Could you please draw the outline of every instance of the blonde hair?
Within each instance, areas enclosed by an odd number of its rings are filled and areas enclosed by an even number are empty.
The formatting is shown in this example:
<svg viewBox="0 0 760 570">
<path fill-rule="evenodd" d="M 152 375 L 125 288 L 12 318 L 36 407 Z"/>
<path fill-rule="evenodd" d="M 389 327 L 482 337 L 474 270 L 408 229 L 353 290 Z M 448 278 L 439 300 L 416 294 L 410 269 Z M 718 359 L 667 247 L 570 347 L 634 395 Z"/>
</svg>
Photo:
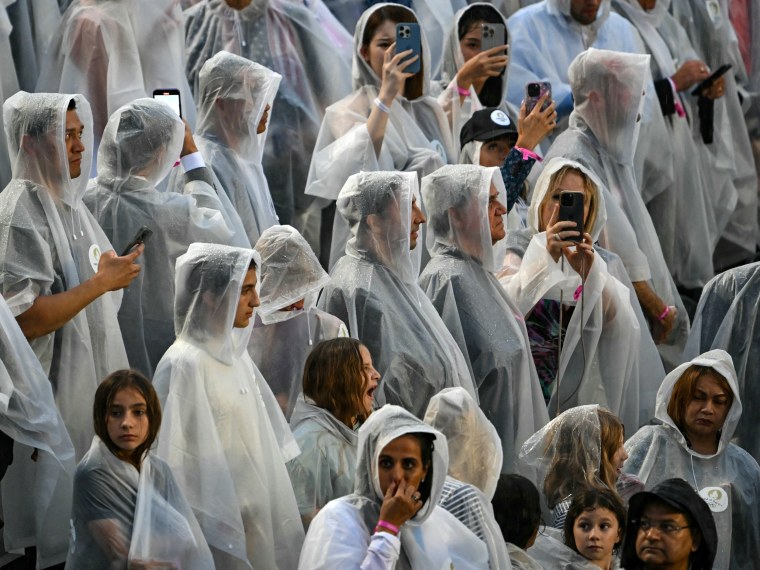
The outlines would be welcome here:
<svg viewBox="0 0 760 570">
<path fill-rule="evenodd" d="M 539 223 L 544 209 L 567 173 L 574 173 L 580 176 L 584 182 L 584 199 L 589 202 L 589 213 L 584 225 L 584 232 L 590 233 L 596 222 L 599 210 L 598 188 L 588 175 L 581 170 L 571 165 L 565 165 L 552 175 L 549 183 L 549 187 L 540 205 L 539 212 Z M 544 231 L 547 228 L 539 228 Z"/>
</svg>

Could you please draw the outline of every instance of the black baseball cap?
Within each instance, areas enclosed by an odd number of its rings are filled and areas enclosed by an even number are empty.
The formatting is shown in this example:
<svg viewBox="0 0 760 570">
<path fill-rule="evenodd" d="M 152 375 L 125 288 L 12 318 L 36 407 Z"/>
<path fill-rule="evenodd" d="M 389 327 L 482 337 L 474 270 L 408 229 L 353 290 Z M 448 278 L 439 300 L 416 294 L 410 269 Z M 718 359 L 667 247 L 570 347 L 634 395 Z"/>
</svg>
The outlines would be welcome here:
<svg viewBox="0 0 760 570">
<path fill-rule="evenodd" d="M 483 142 L 510 135 L 517 137 L 518 133 L 516 124 L 502 109 L 491 107 L 476 111 L 470 119 L 463 125 L 460 135 L 460 148 L 469 142 L 474 140 Z"/>
</svg>

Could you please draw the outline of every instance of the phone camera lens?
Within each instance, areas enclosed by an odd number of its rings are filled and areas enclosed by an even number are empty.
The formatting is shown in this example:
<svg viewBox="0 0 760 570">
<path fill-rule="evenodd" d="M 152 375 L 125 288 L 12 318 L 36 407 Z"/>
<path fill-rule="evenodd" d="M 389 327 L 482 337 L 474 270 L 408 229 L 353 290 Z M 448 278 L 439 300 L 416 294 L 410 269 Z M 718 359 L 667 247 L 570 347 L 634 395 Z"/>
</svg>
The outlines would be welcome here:
<svg viewBox="0 0 760 570">
<path fill-rule="evenodd" d="M 528 95 L 531 97 L 539 97 L 540 95 L 540 87 L 537 83 L 532 83 L 528 85 Z"/>
</svg>

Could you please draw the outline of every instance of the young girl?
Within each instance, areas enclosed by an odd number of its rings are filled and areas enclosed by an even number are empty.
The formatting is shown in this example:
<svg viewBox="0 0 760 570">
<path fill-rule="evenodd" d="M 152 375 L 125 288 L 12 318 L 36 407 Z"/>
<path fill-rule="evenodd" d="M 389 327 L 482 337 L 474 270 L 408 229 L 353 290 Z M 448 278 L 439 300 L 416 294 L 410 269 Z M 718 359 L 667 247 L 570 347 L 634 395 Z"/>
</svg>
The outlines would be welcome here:
<svg viewBox="0 0 760 570">
<path fill-rule="evenodd" d="M 154 388 L 141 373 L 131 370 L 119 370 L 108 376 L 99 386 L 95 394 L 93 412 L 95 435 L 90 449 L 77 468 L 74 483 L 72 538 L 66 567 L 71 569 L 174 568 L 208 569 L 213 567 L 211 555 L 194 515 L 179 489 L 167 464 L 149 453 L 161 424 L 161 408 Z"/>
<path fill-rule="evenodd" d="M 564 537 L 565 545 L 592 562 L 603 570 L 611 570 L 616 567 L 615 555 L 623 540 L 625 525 L 625 508 L 616 494 L 608 489 L 591 489 L 575 494 L 564 525 Z"/>
</svg>

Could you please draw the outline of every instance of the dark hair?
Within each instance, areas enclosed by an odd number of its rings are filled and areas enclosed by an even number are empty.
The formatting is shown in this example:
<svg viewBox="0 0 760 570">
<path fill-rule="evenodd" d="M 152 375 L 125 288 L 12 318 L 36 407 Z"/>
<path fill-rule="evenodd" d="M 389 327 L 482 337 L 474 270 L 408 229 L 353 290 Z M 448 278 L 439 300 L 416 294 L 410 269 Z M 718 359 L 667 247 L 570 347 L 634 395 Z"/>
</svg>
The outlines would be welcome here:
<svg viewBox="0 0 760 570">
<path fill-rule="evenodd" d="M 75 110 L 76 108 L 76 100 L 72 98 L 73 99 L 70 99 L 67 107 L 67 111 Z"/>
<path fill-rule="evenodd" d="M 411 10 L 401 5 L 395 4 L 390 4 L 378 9 L 373 12 L 366 22 L 362 39 L 362 47 L 367 49 L 378 27 L 387 21 L 391 21 L 395 23 L 418 23 L 417 19 Z M 417 99 L 423 95 L 424 68 L 425 53 L 421 53 L 420 62 L 420 71 L 416 74 L 406 80 L 404 88 L 404 96 L 410 100 Z"/>
<path fill-rule="evenodd" d="M 367 416 L 363 409 L 363 398 L 367 380 L 363 371 L 363 363 L 360 351 L 361 344 L 358 340 L 344 337 L 320 342 L 312 349 L 305 363 L 302 383 L 304 395 L 314 400 L 317 406 L 325 409 L 347 426 L 352 427 L 356 418 L 363 422 Z"/>
<path fill-rule="evenodd" d="M 460 41 L 474 26 L 480 22 L 503 24 L 504 20 L 500 13 L 493 6 L 479 6 L 468 7 L 460 18 L 458 26 L 458 37 Z M 488 78 L 483 85 L 477 99 L 486 107 L 498 107 L 502 102 L 502 86 L 503 76 L 506 70 L 506 67 L 499 76 Z M 508 33 L 505 25 L 505 33 Z"/>
<path fill-rule="evenodd" d="M 579 553 L 573 531 L 576 519 L 584 512 L 600 508 L 606 509 L 613 513 L 618 523 L 619 535 L 615 545 L 615 551 L 622 545 L 624 536 L 626 519 L 626 509 L 618 495 L 610 489 L 587 489 L 573 495 L 572 502 L 566 516 L 563 529 L 565 545 Z"/>
<path fill-rule="evenodd" d="M 149 450 L 156 438 L 161 424 L 161 409 L 157 394 L 150 381 L 139 371 L 127 369 L 122 369 L 112 373 L 103 380 L 96 390 L 93 407 L 93 413 L 94 431 L 112 453 L 121 459 L 129 462 L 139 468 L 145 453 Z M 117 393 L 128 388 L 134 388 L 142 395 L 146 403 L 146 412 L 148 420 L 148 435 L 145 441 L 130 454 L 125 457 L 125 452 L 113 443 L 108 435 L 107 422 L 109 410 Z"/>
<path fill-rule="evenodd" d="M 497 485 L 495 494 L 491 501 L 494 512 L 494 517 L 501 530 L 504 540 L 522 549 L 526 549 L 531 538 L 539 527 L 541 519 L 540 495 L 535 485 L 529 479 L 517 474 L 501 474 Z"/>
<path fill-rule="evenodd" d="M 420 446 L 422 464 L 427 467 L 427 472 L 425 478 L 419 485 L 418 491 L 424 504 L 430 497 L 432 485 L 433 473 L 433 464 L 432 460 L 434 448 L 435 435 L 425 432 L 415 432 L 404 434 L 414 437 L 418 442 Z"/>
</svg>

